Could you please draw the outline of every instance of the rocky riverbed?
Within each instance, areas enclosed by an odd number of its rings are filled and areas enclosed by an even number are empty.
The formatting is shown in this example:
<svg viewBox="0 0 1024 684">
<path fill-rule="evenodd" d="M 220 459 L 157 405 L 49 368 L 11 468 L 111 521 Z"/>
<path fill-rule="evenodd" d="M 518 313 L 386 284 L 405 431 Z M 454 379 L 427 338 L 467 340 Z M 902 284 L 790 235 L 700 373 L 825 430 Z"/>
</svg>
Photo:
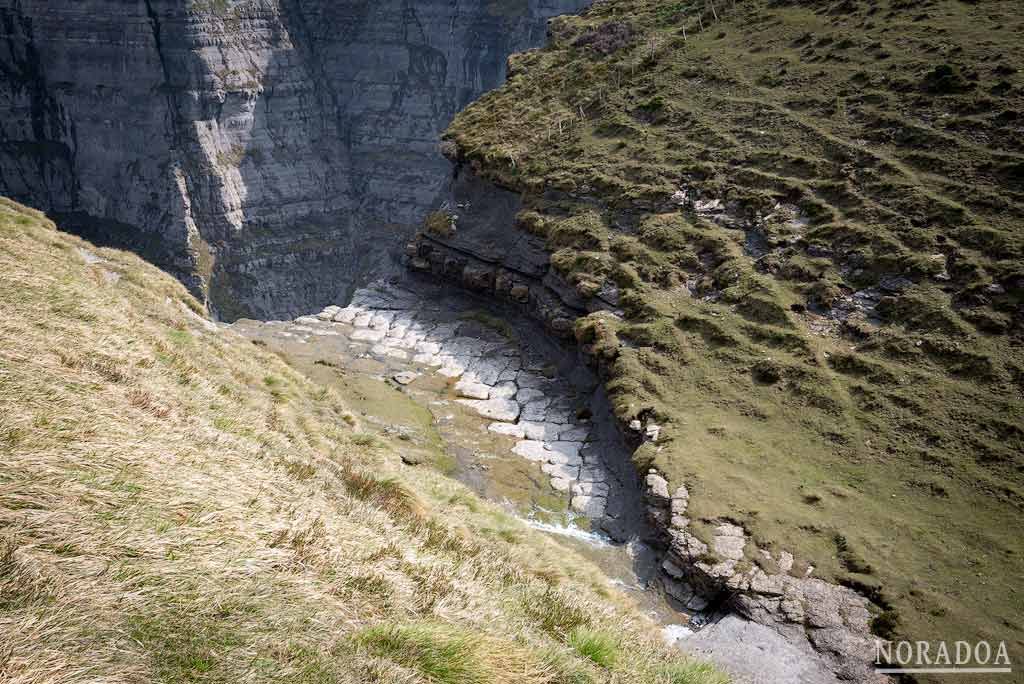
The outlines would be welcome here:
<svg viewBox="0 0 1024 684">
<path fill-rule="evenodd" d="M 458 453 L 471 443 L 470 455 L 457 460 L 456 470 L 491 470 L 499 459 L 520 461 L 542 495 L 526 497 L 534 503 L 542 502 L 534 512 L 600 531 L 622 542 L 642 527 L 644 514 L 637 478 L 623 455 L 628 453 L 608 417 L 602 393 L 590 373 L 575 364 L 573 357 L 536 335 L 522 334 L 506 322 L 479 311 L 472 300 L 456 295 L 442 296 L 440 288 L 432 288 L 433 298 L 379 280 L 357 292 L 348 307 L 330 306 L 315 316 L 302 316 L 290 322 L 239 322 L 236 327 L 251 334 L 263 334 L 295 346 L 307 345 L 322 364 L 333 363 L 362 370 L 367 376 L 399 386 L 428 405 L 442 430 L 454 433 L 449 448 Z"/>
<path fill-rule="evenodd" d="M 237 321 L 233 329 L 285 355 L 300 368 L 326 382 L 340 383 L 366 422 L 409 439 L 435 440 L 443 457 L 437 464 L 490 500 L 501 502 L 531 525 L 555 535 L 594 562 L 664 628 L 665 638 L 687 651 L 708 657 L 733 673 L 737 682 L 799 682 L 831 684 L 839 680 L 809 649 L 768 626 L 715 610 L 701 595 L 681 582 L 672 582 L 672 560 L 663 561 L 650 543 L 657 537 L 649 522 L 652 475 L 640 482 L 599 383 L 574 353 L 554 342 L 533 323 L 515 317 L 499 318 L 481 309 L 480 301 L 432 282 L 379 280 L 357 291 L 347 306 L 336 305 L 292 321 Z M 670 507 L 686 505 L 665 492 Z"/>
</svg>

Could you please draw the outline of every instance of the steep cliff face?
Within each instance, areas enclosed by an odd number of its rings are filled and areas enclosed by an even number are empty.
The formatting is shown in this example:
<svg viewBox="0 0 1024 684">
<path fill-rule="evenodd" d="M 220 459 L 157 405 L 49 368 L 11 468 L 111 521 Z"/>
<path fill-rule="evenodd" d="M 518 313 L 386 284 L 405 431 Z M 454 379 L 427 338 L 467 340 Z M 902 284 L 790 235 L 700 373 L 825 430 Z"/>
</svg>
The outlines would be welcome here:
<svg viewBox="0 0 1024 684">
<path fill-rule="evenodd" d="M 92 239 L 132 247 L 182 278 L 194 291 L 208 292 L 213 307 L 224 317 L 285 315 L 340 299 L 433 204 L 450 168 L 437 150 L 437 137 L 457 111 L 482 92 L 504 81 L 506 55 L 542 42 L 547 17 L 581 9 L 583 0 L 368 1 L 288 0 L 141 0 L 137 2 L 2 0 L 0 14 L 0 192 L 43 209 Z"/>
</svg>

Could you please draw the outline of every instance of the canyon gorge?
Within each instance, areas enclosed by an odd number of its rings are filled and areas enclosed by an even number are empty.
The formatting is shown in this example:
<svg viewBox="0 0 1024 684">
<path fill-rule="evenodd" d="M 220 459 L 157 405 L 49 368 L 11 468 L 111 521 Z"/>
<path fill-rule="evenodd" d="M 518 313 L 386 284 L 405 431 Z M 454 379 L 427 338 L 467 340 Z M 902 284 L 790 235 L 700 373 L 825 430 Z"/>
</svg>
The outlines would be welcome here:
<svg viewBox="0 0 1024 684">
<path fill-rule="evenodd" d="M 295 315 L 341 300 L 386 265 L 386 251 L 398 249 L 437 201 L 451 168 L 439 151 L 439 137 L 457 111 L 504 80 L 507 55 L 542 43 L 548 17 L 581 9 L 583 0 L 540 0 L 337 2 L 309 0 L 147 0 L 143 2 L 17 2 L 0 3 L 0 70 L 0 193 L 46 211 L 66 227 L 101 243 L 132 248 L 181 279 L 221 317 Z"/>
<path fill-rule="evenodd" d="M 738 682 L 877 683 L 874 639 L 964 629 L 987 638 L 994 623 L 1018 635 L 1020 543 L 995 534 L 1020 516 L 1022 302 L 1020 174 L 1019 71 L 1000 63 L 989 73 L 947 73 L 891 37 L 872 3 L 732 3 L 731 7 L 612 0 L 0 0 L 0 194 L 41 211 L 60 228 L 98 245 L 133 251 L 180 281 L 199 305 L 180 304 L 186 327 L 272 352 L 342 396 L 377 433 L 400 444 L 424 440 L 447 454 L 436 469 L 553 537 L 570 537 L 656 621 L 673 649 L 708 657 Z M 968 46 L 959 4 L 937 0 L 911 20 L 904 5 L 886 0 L 887 20 L 925 45 L 938 34 Z M 995 589 L 961 595 L 984 571 L 1009 588 L 1009 608 Z M 118 281 L 102 255 L 78 250 L 106 287 Z M 835 79 L 836 100 L 806 93 L 811 79 Z M 923 152 L 922 138 L 954 150 L 945 164 Z M 945 108 L 964 115 L 940 135 L 931 129 L 950 116 Z M 933 543 L 951 528 L 963 549 Z M 994 82 L 975 100 L 970 79 Z M 410 456 L 400 472 L 431 466 Z M 998 21 L 994 41 L 1013 28 Z"/>
</svg>

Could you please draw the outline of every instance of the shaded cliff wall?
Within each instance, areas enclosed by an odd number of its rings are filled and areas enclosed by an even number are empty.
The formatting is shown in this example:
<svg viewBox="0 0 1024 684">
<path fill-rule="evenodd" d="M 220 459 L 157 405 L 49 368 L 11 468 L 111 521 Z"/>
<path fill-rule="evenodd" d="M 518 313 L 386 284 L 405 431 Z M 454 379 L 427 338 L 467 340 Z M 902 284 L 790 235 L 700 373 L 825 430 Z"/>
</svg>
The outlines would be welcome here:
<svg viewBox="0 0 1024 684">
<path fill-rule="evenodd" d="M 438 137 L 457 110 L 504 79 L 506 55 L 542 43 L 548 16 L 580 10 L 584 0 L 120 0 L 0 0 L 0 192 L 44 210 L 93 240 L 134 248 L 208 296 L 222 317 L 290 315 L 344 299 L 365 272 L 378 266 L 383 250 L 399 244 L 437 198 L 451 167 L 436 150 Z"/>
</svg>

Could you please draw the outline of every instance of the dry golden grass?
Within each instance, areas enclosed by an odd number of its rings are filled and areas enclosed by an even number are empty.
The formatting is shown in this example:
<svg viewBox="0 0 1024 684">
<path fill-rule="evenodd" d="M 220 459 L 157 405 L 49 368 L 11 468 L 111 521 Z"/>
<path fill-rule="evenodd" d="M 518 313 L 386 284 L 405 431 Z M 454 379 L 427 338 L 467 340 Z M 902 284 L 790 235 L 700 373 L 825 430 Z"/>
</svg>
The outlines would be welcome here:
<svg viewBox="0 0 1024 684">
<path fill-rule="evenodd" d="M 99 249 L 55 230 L 39 213 L 0 200 L 0 683 L 94 682 L 598 682 L 722 681 L 717 674 L 675 658 L 659 644 L 649 625 L 589 566 L 438 474 L 420 469 L 406 480 L 395 448 L 383 437 L 368 441 L 332 391 L 316 386 L 275 356 L 202 318 L 200 307 L 176 281 L 129 254 Z M 567 597 L 591 627 L 603 629 L 620 649 L 608 669 L 575 654 L 550 612 L 565 610 Z M 496 526 L 516 532 L 498 538 L 481 533 Z M 555 590 L 563 600 L 547 601 Z"/>
</svg>

